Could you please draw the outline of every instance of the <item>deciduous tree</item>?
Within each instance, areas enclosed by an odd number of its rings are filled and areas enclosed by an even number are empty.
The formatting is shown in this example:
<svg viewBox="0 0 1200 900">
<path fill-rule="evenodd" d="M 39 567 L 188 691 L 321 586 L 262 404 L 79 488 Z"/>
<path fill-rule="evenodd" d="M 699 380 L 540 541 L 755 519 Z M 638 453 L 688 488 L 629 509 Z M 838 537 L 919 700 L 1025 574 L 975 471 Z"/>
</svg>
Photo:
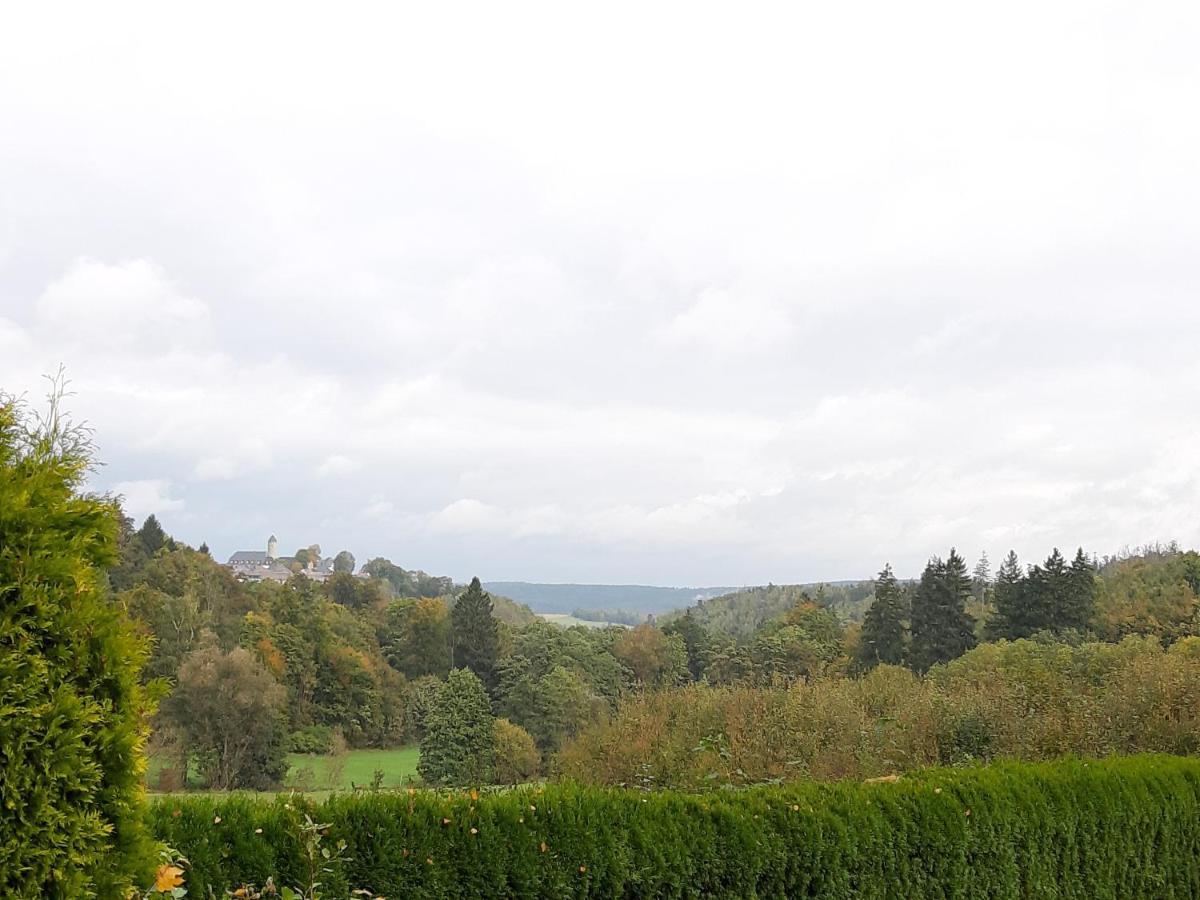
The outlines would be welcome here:
<svg viewBox="0 0 1200 900">
<path fill-rule="evenodd" d="M 285 772 L 286 731 L 284 709 L 287 693 L 253 654 L 239 646 L 228 652 L 222 651 L 214 636 L 208 633 L 181 664 L 176 687 L 163 709 L 183 738 L 189 753 L 195 758 L 209 786 L 220 791 L 241 788 L 267 789 L 277 785 Z"/>
<path fill-rule="evenodd" d="M 629 668 L 637 681 L 647 686 L 654 687 L 676 684 L 686 679 L 687 669 L 687 655 L 682 639 L 678 636 L 669 636 L 653 625 L 646 623 L 626 631 L 613 643 L 612 653 Z"/>
</svg>

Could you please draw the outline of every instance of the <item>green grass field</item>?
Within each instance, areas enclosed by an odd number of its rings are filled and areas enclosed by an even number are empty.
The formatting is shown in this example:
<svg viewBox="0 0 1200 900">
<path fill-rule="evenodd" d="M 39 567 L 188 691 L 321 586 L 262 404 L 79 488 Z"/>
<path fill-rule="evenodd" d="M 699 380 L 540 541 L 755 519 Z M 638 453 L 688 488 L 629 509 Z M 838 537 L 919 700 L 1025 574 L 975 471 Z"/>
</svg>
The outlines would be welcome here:
<svg viewBox="0 0 1200 900">
<path fill-rule="evenodd" d="M 622 623 L 605 622 L 580 619 L 568 614 L 541 613 L 540 618 L 564 628 L 572 627 L 577 625 L 592 628 L 602 628 L 612 626 L 624 628 L 631 627 Z"/>
<path fill-rule="evenodd" d="M 354 785 L 371 786 L 376 769 L 383 772 L 382 787 L 392 787 L 405 784 L 416 777 L 419 747 L 412 746 L 383 750 L 352 750 L 339 757 L 299 754 L 289 754 L 287 758 L 289 769 L 282 788 L 323 795 L 331 791 L 350 790 Z M 166 761 L 151 754 L 148 761 L 147 784 L 156 792 L 159 774 Z M 189 776 L 193 783 L 200 777 L 193 771 Z"/>
<path fill-rule="evenodd" d="M 401 748 L 382 750 L 355 750 L 338 757 L 297 754 L 288 754 L 289 771 L 284 784 L 303 789 L 318 791 L 332 790 L 350 790 L 353 785 L 370 786 L 377 770 L 383 772 L 382 787 L 401 785 L 416 777 L 419 750 L 415 745 Z M 311 769 L 311 778 L 305 773 Z"/>
</svg>

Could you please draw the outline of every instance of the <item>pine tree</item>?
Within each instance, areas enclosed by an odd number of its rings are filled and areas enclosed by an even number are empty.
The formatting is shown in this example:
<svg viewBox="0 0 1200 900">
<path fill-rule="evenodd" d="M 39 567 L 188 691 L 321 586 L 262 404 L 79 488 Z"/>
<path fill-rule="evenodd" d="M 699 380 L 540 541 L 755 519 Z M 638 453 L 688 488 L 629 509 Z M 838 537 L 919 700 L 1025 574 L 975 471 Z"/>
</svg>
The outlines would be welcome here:
<svg viewBox="0 0 1200 900">
<path fill-rule="evenodd" d="M 1067 599 L 1061 624 L 1063 629 L 1086 630 L 1091 623 L 1094 613 L 1097 589 L 1095 568 L 1080 547 L 1071 564 L 1067 576 L 1068 580 Z"/>
<path fill-rule="evenodd" d="M 1068 627 L 1071 616 L 1071 581 L 1067 563 L 1058 548 L 1054 548 L 1044 564 L 1047 596 L 1043 605 L 1047 612 L 1045 627 L 1053 632 L 1058 633 Z"/>
<path fill-rule="evenodd" d="M 138 532 L 138 536 L 148 554 L 152 555 L 167 544 L 167 535 L 154 514 L 150 514 L 144 521 Z"/>
<path fill-rule="evenodd" d="M 916 671 L 923 672 L 938 663 L 954 659 L 973 647 L 976 642 L 972 620 L 965 610 L 965 604 L 970 595 L 971 581 L 962 558 L 953 548 L 945 563 L 937 558 L 931 560 L 924 571 L 913 599 L 909 663 Z"/>
<path fill-rule="evenodd" d="M 452 664 L 457 668 L 467 668 L 476 674 L 490 693 L 495 687 L 495 669 L 499 648 L 498 626 L 493 614 L 493 608 L 490 595 L 484 592 L 479 579 L 475 577 L 456 601 L 451 615 Z"/>
<path fill-rule="evenodd" d="M 1068 572 L 1065 559 L 1055 547 L 1050 555 L 1041 566 L 1035 565 L 1030 568 L 1025 580 L 1022 602 L 1023 615 L 1020 628 L 1014 630 L 1013 638 L 1029 637 L 1040 632 L 1058 633 L 1062 629 L 1069 598 Z"/>
<path fill-rule="evenodd" d="M 985 634 L 988 640 L 1011 639 L 1026 635 L 1023 610 L 1025 577 L 1015 552 L 1010 550 L 998 571 L 993 591 L 995 610 L 985 627 Z"/>
<path fill-rule="evenodd" d="M 432 784 L 454 786 L 477 786 L 490 782 L 494 763 L 494 724 L 489 697 L 482 682 L 471 670 L 460 668 L 451 671 L 446 681 L 438 690 L 437 701 L 425 716 L 425 734 L 421 742 L 418 772 L 424 780 Z"/>
<path fill-rule="evenodd" d="M 903 663 L 905 648 L 905 619 L 907 614 L 903 594 L 889 564 L 880 572 L 875 584 L 874 593 L 875 599 L 865 615 L 860 636 L 858 663 L 861 669 L 869 669 L 881 663 L 895 665 Z"/>
<path fill-rule="evenodd" d="M 991 585 L 991 578 L 990 563 L 987 553 L 983 551 L 974 569 L 972 587 L 974 597 L 980 604 L 988 603 Z"/>
</svg>

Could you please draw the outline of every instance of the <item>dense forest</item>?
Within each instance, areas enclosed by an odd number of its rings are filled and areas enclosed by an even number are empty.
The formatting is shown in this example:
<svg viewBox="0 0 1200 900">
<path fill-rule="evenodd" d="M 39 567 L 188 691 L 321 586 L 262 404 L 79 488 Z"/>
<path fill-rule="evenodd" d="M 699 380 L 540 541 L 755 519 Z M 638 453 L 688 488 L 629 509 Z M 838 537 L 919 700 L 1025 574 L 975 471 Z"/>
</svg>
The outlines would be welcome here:
<svg viewBox="0 0 1200 900">
<path fill-rule="evenodd" d="M 114 598 L 153 641 L 144 677 L 166 693 L 155 721 L 153 750 L 168 763 L 156 768 L 153 787 L 171 789 L 191 782 L 221 788 L 278 786 L 284 778 L 287 751 L 326 753 L 339 748 L 386 747 L 421 742 L 420 774 L 432 783 L 516 782 L 555 772 L 618 771 L 599 749 L 650 709 L 676 708 L 670 719 L 721 721 L 722 690 L 758 690 L 756 703 L 769 702 L 769 692 L 801 684 L 836 692 L 877 667 L 904 667 L 920 678 L 988 642 L 1026 641 L 1069 648 L 1142 634 L 1163 648 L 1200 633 L 1200 556 L 1173 546 L 1153 547 L 1098 561 L 1078 550 L 1069 561 L 1057 550 L 1027 568 L 1011 553 L 993 576 L 985 557 L 971 569 L 956 551 L 931 559 L 919 579 L 903 583 L 886 565 L 874 581 L 802 586 L 769 586 L 729 593 L 647 622 L 629 614 L 626 626 L 561 628 L 541 620 L 525 606 L 485 592 L 477 579 L 464 589 L 443 578 L 415 574 L 381 558 L 369 561 L 357 576 L 341 570 L 320 584 L 299 574 L 286 583 L 243 583 L 207 555 L 169 537 L 151 516 L 138 528 L 124 520 L 118 562 L 108 573 Z M 713 725 L 686 739 L 728 741 L 730 727 Z M 578 610 L 617 621 L 620 611 Z M 674 692 L 691 683 L 698 696 L 676 696 Z M 623 753 L 642 744 L 625 734 Z M 894 680 L 874 683 L 895 690 Z"/>
</svg>

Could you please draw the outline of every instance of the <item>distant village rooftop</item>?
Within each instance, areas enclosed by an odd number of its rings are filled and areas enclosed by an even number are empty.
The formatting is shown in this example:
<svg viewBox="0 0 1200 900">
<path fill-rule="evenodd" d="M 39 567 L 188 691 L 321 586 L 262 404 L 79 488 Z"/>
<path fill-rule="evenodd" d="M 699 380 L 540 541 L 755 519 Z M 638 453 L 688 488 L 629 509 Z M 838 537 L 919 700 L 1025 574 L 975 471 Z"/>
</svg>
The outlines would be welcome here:
<svg viewBox="0 0 1200 900">
<path fill-rule="evenodd" d="M 298 574 L 318 582 L 324 582 L 334 571 L 334 558 L 321 556 L 319 545 L 312 545 L 306 549 L 307 559 L 278 556 L 278 541 L 273 533 L 268 539 L 266 551 L 250 550 L 239 550 L 231 555 L 226 565 L 239 579 L 251 582 L 267 581 L 286 582 Z"/>
</svg>

